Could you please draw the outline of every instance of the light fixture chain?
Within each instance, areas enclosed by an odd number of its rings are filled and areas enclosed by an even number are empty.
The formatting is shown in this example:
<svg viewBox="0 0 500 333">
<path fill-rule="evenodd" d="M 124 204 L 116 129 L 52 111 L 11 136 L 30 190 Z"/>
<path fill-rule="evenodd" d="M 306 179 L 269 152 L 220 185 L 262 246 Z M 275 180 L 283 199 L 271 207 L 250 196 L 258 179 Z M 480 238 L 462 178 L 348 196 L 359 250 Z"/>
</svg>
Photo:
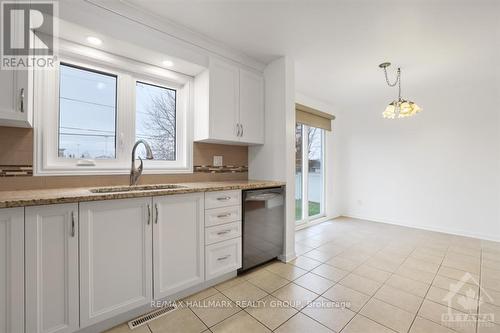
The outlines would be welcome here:
<svg viewBox="0 0 500 333">
<path fill-rule="evenodd" d="M 402 100 L 401 95 L 401 69 L 399 68 L 398 67 L 397 74 L 398 72 L 397 77 L 397 82 L 399 83 L 398 88 L 398 100 L 400 101 Z"/>
<path fill-rule="evenodd" d="M 388 85 L 388 86 L 393 87 L 397 85 L 400 79 L 400 70 L 398 67 L 398 71 L 396 79 L 394 82 L 395 83 L 390 83 L 388 76 L 388 75 L 386 67 L 383 68 L 384 72 L 386 81 Z"/>
</svg>

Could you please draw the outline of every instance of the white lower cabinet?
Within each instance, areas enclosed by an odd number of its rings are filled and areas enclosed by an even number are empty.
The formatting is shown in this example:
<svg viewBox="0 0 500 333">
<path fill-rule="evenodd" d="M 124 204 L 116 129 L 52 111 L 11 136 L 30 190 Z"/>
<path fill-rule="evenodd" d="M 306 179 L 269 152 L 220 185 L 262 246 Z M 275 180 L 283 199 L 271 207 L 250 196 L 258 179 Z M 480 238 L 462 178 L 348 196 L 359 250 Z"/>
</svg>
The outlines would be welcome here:
<svg viewBox="0 0 500 333">
<path fill-rule="evenodd" d="M 222 241 L 227 240 L 238 237 L 241 237 L 241 221 L 236 221 L 238 222 L 234 222 L 210 227 L 206 227 L 205 232 L 205 244 L 208 245 Z"/>
<path fill-rule="evenodd" d="M 76 331 L 79 326 L 78 267 L 78 204 L 63 204 L 61 205 L 54 205 L 27 207 L 25 212 L 26 262 L 26 332 L 33 333 L 52 332 L 63 333 Z"/>
<path fill-rule="evenodd" d="M 209 280 L 234 271 L 241 267 L 241 208 L 239 191 L 226 191 L 215 193 L 197 193 L 115 200 L 100 201 L 6 209 L 0 209 L 0 333 L 71 333 L 145 305 L 149 305 L 153 299 L 166 298 Z M 213 208 L 205 210 L 206 202 Z"/>
<path fill-rule="evenodd" d="M 151 302 L 152 298 L 152 224 L 153 217 L 151 197 L 141 198 L 80 203 L 80 320 L 82 328 L 115 316 Z"/>
<path fill-rule="evenodd" d="M 13 208 L 9 209 L 0 209 L 0 333 L 20 333 L 24 332 L 24 208 Z"/>
<path fill-rule="evenodd" d="M 242 267 L 242 252 L 241 193 L 240 189 L 239 190 L 225 191 L 209 192 L 205 193 L 205 276 L 206 280 L 217 278 L 227 273 L 233 272 Z"/>
<path fill-rule="evenodd" d="M 193 193 L 195 194 L 173 195 L 153 198 L 154 208 L 153 241 L 154 299 L 160 299 L 166 297 L 203 282 L 204 278 L 204 197 L 203 193 Z"/>
<path fill-rule="evenodd" d="M 241 237 L 240 237 L 206 246 L 206 279 L 208 280 L 222 275 L 236 270 L 241 267 L 242 263 L 241 252 L 242 243 L 241 242 Z"/>
</svg>

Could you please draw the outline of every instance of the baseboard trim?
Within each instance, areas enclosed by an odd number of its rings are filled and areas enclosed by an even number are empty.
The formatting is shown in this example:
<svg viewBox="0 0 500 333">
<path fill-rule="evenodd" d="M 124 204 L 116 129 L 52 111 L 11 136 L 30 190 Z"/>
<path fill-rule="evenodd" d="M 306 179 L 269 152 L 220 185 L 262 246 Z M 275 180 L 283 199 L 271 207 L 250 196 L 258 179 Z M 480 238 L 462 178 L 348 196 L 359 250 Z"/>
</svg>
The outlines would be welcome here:
<svg viewBox="0 0 500 333">
<path fill-rule="evenodd" d="M 297 256 L 295 252 L 294 250 L 294 252 L 286 254 L 285 254 L 278 256 L 278 259 L 283 262 L 289 262 L 295 259 Z"/>
<path fill-rule="evenodd" d="M 304 229 L 321 223 L 331 220 L 335 218 L 340 217 L 340 215 L 332 217 L 330 216 L 325 216 L 315 219 L 308 223 L 304 223 L 296 226 L 296 231 Z"/>
<path fill-rule="evenodd" d="M 343 214 L 342 217 L 346 217 L 360 219 L 374 222 L 394 225 L 407 227 L 417 229 L 423 230 L 443 233 L 460 236 L 473 238 L 483 240 L 491 241 L 500 242 L 500 237 L 493 237 L 490 235 L 479 233 L 473 233 L 463 230 L 459 229 L 445 228 L 437 228 L 432 226 L 424 225 L 414 225 L 407 223 L 403 223 L 379 218 L 364 216 L 353 214 Z"/>
</svg>

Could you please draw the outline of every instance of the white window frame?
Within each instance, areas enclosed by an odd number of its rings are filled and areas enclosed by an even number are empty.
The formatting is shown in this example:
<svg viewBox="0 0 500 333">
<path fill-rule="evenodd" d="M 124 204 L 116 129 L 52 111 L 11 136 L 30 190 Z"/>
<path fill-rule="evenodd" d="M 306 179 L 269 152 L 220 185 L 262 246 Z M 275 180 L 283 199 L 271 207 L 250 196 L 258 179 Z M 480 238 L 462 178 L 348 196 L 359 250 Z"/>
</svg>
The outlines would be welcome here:
<svg viewBox="0 0 500 333">
<path fill-rule="evenodd" d="M 61 41 L 58 63 L 53 70 L 36 71 L 34 78 L 35 137 L 34 170 L 34 175 L 80 175 L 103 174 L 129 174 L 131 166 L 131 151 L 135 142 L 136 86 L 136 81 L 176 90 L 176 161 L 144 160 L 144 174 L 187 173 L 193 173 L 192 157 L 193 135 L 192 105 L 192 97 L 193 77 L 174 72 L 165 69 L 69 42 Z M 61 62 L 66 64 L 117 76 L 116 119 L 116 146 L 115 159 L 106 159 L 84 160 L 61 158 L 58 155 L 59 111 L 59 66 Z"/>
<path fill-rule="evenodd" d="M 296 220 L 296 227 L 300 229 L 316 223 L 320 219 L 325 217 L 326 206 L 326 171 L 327 169 L 325 164 L 326 140 L 326 131 L 321 129 L 321 140 L 322 144 L 321 159 L 321 166 L 322 170 L 321 177 L 321 194 L 320 213 L 309 217 L 308 178 L 309 170 L 308 166 L 309 160 L 309 154 L 308 150 L 309 138 L 308 131 L 310 126 L 301 123 L 302 129 L 302 180 L 302 220 Z"/>
</svg>

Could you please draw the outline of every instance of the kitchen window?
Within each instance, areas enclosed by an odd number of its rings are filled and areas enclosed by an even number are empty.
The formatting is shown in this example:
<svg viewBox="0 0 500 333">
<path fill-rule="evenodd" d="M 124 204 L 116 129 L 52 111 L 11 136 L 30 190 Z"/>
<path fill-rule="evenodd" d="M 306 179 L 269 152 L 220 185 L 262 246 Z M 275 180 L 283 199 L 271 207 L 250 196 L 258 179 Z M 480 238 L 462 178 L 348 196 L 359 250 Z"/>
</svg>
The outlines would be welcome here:
<svg viewBox="0 0 500 333">
<path fill-rule="evenodd" d="M 59 105 L 58 152 L 59 158 L 74 159 L 114 159 L 116 155 L 116 89 L 117 79 L 116 75 L 98 72 L 61 63 L 60 70 Z"/>
<path fill-rule="evenodd" d="M 149 143 L 153 152 L 154 160 L 175 161 L 176 157 L 176 90 L 141 82 L 136 82 L 136 129 L 135 136 L 137 140 L 143 139 Z M 138 146 L 138 156 L 145 159 L 146 155 L 144 146 Z"/>
<path fill-rule="evenodd" d="M 108 174 L 126 174 L 130 172 L 131 151 L 135 142 L 140 139 L 147 141 L 153 150 L 154 160 L 144 160 L 144 173 L 183 173 L 192 172 L 192 136 L 190 128 L 190 92 L 193 78 L 177 73 L 107 53 L 100 57 L 89 57 L 73 52 L 61 52 L 61 60 L 56 70 L 37 71 L 34 78 L 35 108 L 35 174 L 63 175 Z M 135 157 L 145 158 L 144 148 L 140 144 Z"/>
</svg>

